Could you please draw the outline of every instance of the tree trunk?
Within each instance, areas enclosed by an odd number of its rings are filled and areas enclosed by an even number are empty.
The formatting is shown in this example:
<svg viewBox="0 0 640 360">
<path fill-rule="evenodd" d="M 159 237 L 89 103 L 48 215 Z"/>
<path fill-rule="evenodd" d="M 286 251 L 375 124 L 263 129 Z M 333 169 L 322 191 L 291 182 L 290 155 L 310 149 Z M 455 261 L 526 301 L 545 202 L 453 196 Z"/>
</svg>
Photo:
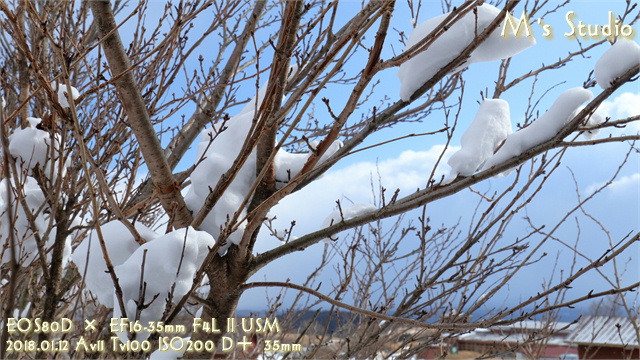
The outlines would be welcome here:
<svg viewBox="0 0 640 360">
<path fill-rule="evenodd" d="M 209 293 L 206 300 L 201 317 L 203 323 L 209 323 L 215 318 L 221 332 L 217 333 L 208 333 L 203 331 L 195 332 L 191 335 L 191 340 L 211 340 L 215 342 L 219 345 L 221 339 L 229 330 L 227 327 L 227 319 L 235 316 L 236 308 L 241 294 L 240 286 L 245 283 L 249 275 L 248 266 L 249 261 L 244 261 L 239 254 L 237 246 L 232 246 L 225 256 L 216 256 L 209 266 L 206 272 L 209 279 L 210 287 Z M 184 358 L 198 359 L 207 358 L 212 358 L 214 354 L 207 352 L 193 352 L 189 353 L 185 353 Z"/>
</svg>

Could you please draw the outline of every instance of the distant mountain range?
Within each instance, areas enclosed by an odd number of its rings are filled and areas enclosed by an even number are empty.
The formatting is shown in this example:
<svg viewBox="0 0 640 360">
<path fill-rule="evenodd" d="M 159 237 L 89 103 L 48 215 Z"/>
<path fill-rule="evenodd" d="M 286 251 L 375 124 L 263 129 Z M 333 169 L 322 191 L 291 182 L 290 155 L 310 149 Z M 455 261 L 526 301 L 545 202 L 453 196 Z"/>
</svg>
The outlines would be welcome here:
<svg viewBox="0 0 640 360">
<path fill-rule="evenodd" d="M 310 334 L 316 334 L 323 331 L 326 326 L 328 334 L 336 331 L 340 325 L 353 321 L 351 312 L 347 311 L 331 312 L 329 310 L 317 309 L 315 310 L 300 310 L 293 314 L 284 315 L 280 313 L 275 317 L 282 322 L 286 319 L 293 319 L 293 329 L 300 331 L 308 327 L 306 332 Z M 575 308 L 566 308 L 559 311 L 557 320 L 561 322 L 572 322 L 579 318 L 581 314 L 585 312 L 585 309 Z M 273 316 L 267 315 L 267 310 L 245 310 L 236 311 L 236 316 L 241 317 L 256 317 Z M 475 313 L 471 320 L 483 317 L 482 314 Z M 313 325 L 309 326 L 310 321 L 313 321 Z"/>
</svg>

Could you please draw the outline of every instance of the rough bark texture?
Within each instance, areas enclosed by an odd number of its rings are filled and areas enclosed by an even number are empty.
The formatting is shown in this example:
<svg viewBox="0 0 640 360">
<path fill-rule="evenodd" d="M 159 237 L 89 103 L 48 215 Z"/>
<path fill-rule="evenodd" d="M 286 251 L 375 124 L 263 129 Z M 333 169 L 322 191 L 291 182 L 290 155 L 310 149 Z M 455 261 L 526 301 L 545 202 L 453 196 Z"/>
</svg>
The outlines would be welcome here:
<svg viewBox="0 0 640 360">
<path fill-rule="evenodd" d="M 303 1 L 298 1 L 288 2 L 285 8 L 277 49 L 274 55 L 269 81 L 267 93 L 262 105 L 258 112 L 259 120 L 263 127 L 262 135 L 256 147 L 256 174 L 260 182 L 254 194 L 248 210 L 252 211 L 260 204 L 267 199 L 276 191 L 274 165 L 273 160 L 276 150 L 275 148 L 278 118 L 274 116 L 280 108 L 290 66 L 291 58 L 296 39 L 296 33 L 299 26 Z M 256 238 L 259 226 L 249 226 L 244 237 L 246 240 L 240 245 L 246 248 L 242 251 L 250 249 Z M 262 219 L 266 213 L 258 212 L 248 219 L 256 225 L 262 223 Z"/>
<path fill-rule="evenodd" d="M 112 76 L 119 78 L 114 82 L 127 113 L 128 121 L 138 141 L 152 180 L 162 206 L 170 216 L 175 228 L 180 228 L 188 226 L 192 219 L 191 213 L 187 209 L 180 191 L 179 185 L 174 179 L 158 138 L 152 124 L 143 98 L 131 71 L 131 65 L 120 38 L 111 6 L 108 1 L 91 1 L 90 3 L 100 36 L 104 38 L 102 44 L 106 56 L 112 71 Z"/>
<path fill-rule="evenodd" d="M 212 340 L 217 343 L 224 334 L 228 331 L 226 327 L 228 318 L 235 316 L 236 307 L 242 293 L 241 288 L 248 278 L 249 274 L 249 270 L 247 266 L 247 259 L 239 255 L 238 248 L 234 246 L 227 253 L 224 257 L 216 255 L 206 272 L 210 283 L 211 290 L 208 295 L 205 302 L 203 312 L 201 317 L 204 322 L 210 322 L 213 317 L 221 327 L 222 333 L 213 334 L 202 332 L 192 334 L 192 340 Z M 204 352 L 200 353 L 196 352 L 185 354 L 185 358 L 198 359 L 211 357 L 211 353 Z"/>
</svg>

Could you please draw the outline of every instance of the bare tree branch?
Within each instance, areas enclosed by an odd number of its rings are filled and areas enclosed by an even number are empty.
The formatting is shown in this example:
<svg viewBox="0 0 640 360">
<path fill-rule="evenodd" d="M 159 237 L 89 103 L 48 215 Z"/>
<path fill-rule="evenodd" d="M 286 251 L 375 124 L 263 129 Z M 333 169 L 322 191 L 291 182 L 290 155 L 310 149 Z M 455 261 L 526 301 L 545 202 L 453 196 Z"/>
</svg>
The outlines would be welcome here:
<svg viewBox="0 0 640 360">
<path fill-rule="evenodd" d="M 174 179 L 153 127 L 139 89 L 131 71 L 130 62 L 120 39 L 112 9 L 109 1 L 91 1 L 90 5 L 100 34 L 103 38 L 102 45 L 114 76 L 122 76 L 115 84 L 128 115 L 128 122 L 134 132 L 139 143 L 160 201 L 165 210 L 169 214 L 176 229 L 188 226 L 192 220 L 191 215 L 184 202 L 179 185 Z"/>
</svg>

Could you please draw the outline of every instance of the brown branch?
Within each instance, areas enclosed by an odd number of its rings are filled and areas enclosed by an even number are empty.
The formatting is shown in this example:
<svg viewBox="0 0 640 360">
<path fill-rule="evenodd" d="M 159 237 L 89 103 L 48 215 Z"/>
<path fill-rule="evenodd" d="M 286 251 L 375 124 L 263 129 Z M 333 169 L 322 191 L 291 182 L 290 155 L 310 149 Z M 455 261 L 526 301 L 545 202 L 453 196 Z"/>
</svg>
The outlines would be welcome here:
<svg viewBox="0 0 640 360">
<path fill-rule="evenodd" d="M 377 120 L 383 122 L 422 95 L 431 88 L 452 70 L 456 68 L 465 61 L 472 52 L 500 25 L 504 18 L 504 14 L 511 10 L 517 5 L 518 1 L 514 1 L 509 3 L 484 31 L 453 60 L 441 69 L 415 92 L 408 101 L 400 100 L 388 108 Z M 329 168 L 338 160 L 335 160 L 352 149 L 378 127 L 371 124 L 368 129 L 360 134 L 361 138 L 349 142 L 349 146 L 343 146 L 320 170 L 311 168 L 318 160 L 309 159 L 301 172 L 284 187 L 273 195 L 271 201 L 277 202 L 294 188 L 301 184 L 310 182 Z M 304 243 L 305 236 L 290 243 L 260 255 L 255 261 L 258 268 L 264 265 L 268 257 L 282 251 L 294 243 Z M 349 103 L 357 100 L 358 96 L 359 85 L 366 84 L 367 77 L 363 76 L 354 90 L 345 108 L 338 118 L 344 122 L 350 113 Z M 372 214 L 367 214 L 330 226 L 327 230 L 336 227 L 341 229 L 331 234 L 332 235 L 345 229 L 341 227 L 352 222 L 356 219 L 360 219 L 360 224 L 347 227 L 351 228 L 369 222 Z M 321 144 L 330 139 L 337 137 L 337 129 L 340 125 L 338 121 Z M 379 217 L 386 217 L 385 213 L 391 208 L 400 206 L 403 204 L 396 204 L 379 211 L 374 216 Z M 319 235 L 327 229 L 322 229 L 311 234 L 309 239 Z M 314 243 L 329 236 L 323 236 L 309 242 Z M 395 216 L 402 211 L 393 211 Z M 413 204 L 411 209 L 424 204 L 417 205 Z M 431 191 L 430 188 L 423 191 Z"/>
<path fill-rule="evenodd" d="M 375 41 L 371 51 L 370 51 L 367 63 L 363 71 L 363 75 L 367 77 L 371 77 L 380 70 L 376 68 L 381 60 L 381 54 L 385 40 L 386 40 L 391 18 L 395 5 L 395 1 L 388 1 L 385 5 L 384 11 L 378 31 L 376 34 Z"/>
<path fill-rule="evenodd" d="M 640 70 L 640 66 L 635 66 L 615 81 L 611 87 L 605 90 L 586 106 L 553 138 L 526 151 L 519 155 L 491 168 L 468 177 L 457 180 L 450 184 L 443 186 L 428 187 L 404 198 L 384 208 L 343 221 L 326 228 L 313 232 L 272 250 L 266 252 L 256 257 L 253 267 L 254 272 L 274 259 L 305 248 L 326 238 L 345 230 L 369 223 L 373 219 L 381 219 L 400 214 L 431 202 L 450 196 L 471 186 L 519 165 L 553 148 L 576 129 L 586 116 L 592 112 L 617 89 L 637 75 Z"/>
<path fill-rule="evenodd" d="M 400 100 L 391 105 L 375 117 L 367 120 L 365 128 L 345 142 L 344 146 L 329 159 L 325 162 L 326 166 L 322 169 L 315 169 L 306 175 L 306 179 L 300 182 L 301 186 L 304 186 L 318 177 L 333 165 L 334 165 L 337 159 L 353 149 L 367 138 L 372 133 L 384 124 L 397 118 L 394 115 L 430 90 L 448 74 L 460 66 L 469 57 L 471 53 L 485 41 L 495 29 L 497 29 L 504 20 L 505 14 L 513 9 L 519 2 L 519 0 L 509 2 L 496 18 L 454 59 L 438 71 L 432 78 L 428 80 L 412 94 L 409 100 Z M 384 68 L 381 63 L 380 68 Z"/>
<path fill-rule="evenodd" d="M 101 190 L 100 193 L 106 200 L 110 207 L 110 210 L 115 214 L 117 219 L 127 228 L 137 243 L 141 245 L 147 241 L 141 237 L 133 224 L 128 221 L 120 206 L 115 199 L 106 179 L 105 174 L 93 158 L 89 155 L 90 151 L 86 145 L 79 125 L 80 123 L 77 114 L 76 108 L 74 103 L 70 102 L 70 108 L 69 115 L 72 121 L 73 126 L 72 130 L 75 137 L 78 141 L 84 164 L 87 176 L 92 173 L 95 175 Z M 67 89 L 71 86 L 68 80 L 67 68 L 63 66 L 64 72 L 67 79 Z M 91 167 L 85 165 L 89 163 Z"/>
<path fill-rule="evenodd" d="M 276 137 L 278 121 L 273 115 L 280 109 L 282 98 L 285 92 L 285 86 L 296 39 L 296 34 L 300 23 L 303 1 L 286 2 L 277 48 L 275 50 L 266 94 L 261 106 L 256 115 L 262 128 L 258 127 L 257 131 L 261 132 L 256 148 L 256 172 L 258 184 L 248 208 L 250 212 L 275 192 L 275 173 L 273 161 L 275 154 Z M 257 231 L 262 223 L 265 213 L 258 212 L 251 216 L 240 247 L 242 252 L 247 251 L 257 236 Z"/>
<path fill-rule="evenodd" d="M 175 227 L 180 228 L 188 226 L 192 220 L 191 215 L 186 206 L 180 190 L 179 184 L 174 180 L 158 138 L 152 124 L 143 99 L 134 77 L 130 70 L 130 62 L 120 38 L 118 31 L 112 31 L 117 27 L 110 3 L 106 1 L 91 1 L 90 5 L 100 34 L 104 39 L 102 45 L 113 74 L 127 73 L 119 79 L 115 83 L 128 117 L 128 121 L 140 145 L 140 149 L 144 158 L 162 206 L 170 216 Z"/>
<path fill-rule="evenodd" d="M 347 51 L 339 58 L 330 74 L 334 74 L 338 71 L 351 50 L 354 39 L 359 38 L 358 34 L 368 29 L 367 24 L 376 18 L 374 13 L 380 6 L 379 2 L 370 2 L 353 18 L 334 35 L 328 35 L 327 44 L 311 60 L 308 66 L 298 71 L 298 75 L 304 74 L 304 82 L 293 91 L 288 102 L 282 106 L 275 116 L 276 119 L 281 119 L 290 111 L 297 99 L 301 98 L 325 69 L 335 62 L 334 58 L 343 47 L 347 45 Z M 211 211 L 203 208 L 207 206 L 213 207 L 220 196 L 228 186 L 237 172 L 247 159 L 255 143 L 255 140 L 248 139 L 231 167 L 222 177 L 205 201 L 205 205 L 194 219 L 192 226 L 197 228 L 204 218 L 205 211 Z M 193 291 L 199 286 L 205 270 L 217 255 L 218 250 L 231 230 L 226 230 L 218 239 L 203 262 L 195 277 L 190 291 L 179 301 L 174 310 L 167 319 L 168 322 L 173 320 L 182 308 Z M 318 93 L 316 90 L 302 108 L 307 109 L 313 99 Z M 329 81 L 328 77 L 323 80 L 319 86 L 320 89 Z M 238 214 L 235 214 L 230 225 L 236 222 Z M 285 137 L 292 131 L 294 127 L 290 127 Z M 296 122 L 301 119 L 302 113 L 297 117 Z"/>
<path fill-rule="evenodd" d="M 6 180 L 6 205 L 7 203 L 6 213 L 8 221 L 8 227 L 9 233 L 7 237 L 9 241 L 10 250 L 9 271 L 10 273 L 8 281 L 7 302 L 3 305 L 5 306 L 2 312 L 4 318 L 8 319 L 13 316 L 13 307 L 15 299 L 15 291 L 18 273 L 20 266 L 17 261 L 15 231 L 15 224 L 13 220 L 12 189 L 11 190 L 9 155 L 9 148 L 8 137 L 4 121 L 4 114 L 5 110 L 3 104 L 4 100 L 0 95 L 0 138 L 3 154 L 2 158 L 3 171 L 7 177 Z M 0 337 L 0 344 L 6 344 L 9 336 L 8 327 L 5 326 Z M 0 346 L 0 358 L 5 358 L 6 346 Z"/>
<path fill-rule="evenodd" d="M 443 34 L 453 25 L 460 20 L 472 10 L 479 6 L 480 2 L 473 0 L 468 0 L 449 13 L 445 19 L 426 36 L 415 44 L 401 53 L 401 54 L 383 62 L 378 65 L 380 70 L 398 66 L 416 56 L 427 49 Z M 502 12 L 497 18 L 504 19 Z"/>
<path fill-rule="evenodd" d="M 510 315 L 521 309 L 522 309 L 531 304 L 537 299 L 543 298 L 545 296 L 567 287 L 574 281 L 585 274 L 590 270 L 601 266 L 607 263 L 623 252 L 626 249 L 635 243 L 640 240 L 640 233 L 636 233 L 633 237 L 626 241 L 623 245 L 616 249 L 609 249 L 604 254 L 611 253 L 607 256 L 603 255 L 598 259 L 587 266 L 581 269 L 565 280 L 555 286 L 548 289 L 525 301 L 520 302 L 518 305 L 510 309 L 506 315 Z M 616 290 L 615 289 L 596 294 L 591 293 L 586 296 L 564 304 L 551 307 L 556 308 L 566 306 L 586 300 L 594 297 L 608 295 L 612 291 L 615 293 L 636 288 L 640 285 L 640 281 L 624 289 Z M 541 309 L 527 314 L 528 317 L 544 312 Z M 496 323 L 496 325 L 503 325 L 500 323 Z"/>
<path fill-rule="evenodd" d="M 629 136 L 610 137 L 599 139 L 579 141 L 573 141 L 565 142 L 565 141 L 558 143 L 557 147 L 572 147 L 587 146 L 599 144 L 616 142 L 631 141 L 635 141 L 640 140 L 640 135 L 627 135 Z"/>
<path fill-rule="evenodd" d="M 549 65 L 543 66 L 538 69 L 534 71 L 530 71 L 527 73 L 513 80 L 507 84 L 502 86 L 499 91 L 494 94 L 494 98 L 498 98 L 500 94 L 506 91 L 511 88 L 530 77 L 538 75 L 547 70 L 557 69 L 562 67 L 565 65 L 575 57 L 583 54 L 607 41 L 606 39 L 590 45 L 587 47 L 575 52 L 571 53 L 571 51 L 564 59 L 560 59 L 556 62 Z M 506 76 L 502 77 L 503 81 L 506 81 Z"/>
<path fill-rule="evenodd" d="M 584 127 L 577 129 L 580 131 L 585 131 L 606 128 L 611 127 L 622 128 L 626 126 L 627 124 L 640 119 L 640 115 L 635 115 L 626 118 L 613 121 L 605 121 L 601 123 Z"/>
<path fill-rule="evenodd" d="M 391 16 L 395 3 L 395 1 L 384 4 L 387 5 L 380 10 L 383 14 L 376 36 L 373 50 L 370 52 L 368 61 L 357 84 L 355 86 L 345 106 L 326 136 L 320 143 L 304 165 L 302 169 L 296 177 L 304 176 L 311 171 L 332 143 L 338 138 L 340 130 L 344 125 L 357 106 L 358 101 L 362 95 L 366 87 L 370 82 L 375 74 L 380 70 L 376 65 L 380 58 L 380 54 L 386 38 Z"/>
<path fill-rule="evenodd" d="M 479 323 L 457 324 L 445 324 L 429 323 L 405 318 L 386 315 L 354 306 L 341 302 L 310 288 L 295 284 L 286 282 L 272 282 L 252 282 L 241 285 L 239 291 L 243 291 L 248 289 L 260 287 L 282 287 L 289 288 L 308 293 L 320 299 L 338 307 L 360 314 L 387 321 L 405 324 L 428 329 L 458 329 L 463 330 L 481 327 Z"/>
<path fill-rule="evenodd" d="M 20 103 L 24 103 L 28 102 L 28 99 L 31 88 L 30 80 L 29 67 L 25 54 L 22 52 L 18 52 L 17 56 L 18 68 L 18 90 L 19 88 L 18 96 L 18 100 Z M 25 34 L 25 26 L 24 22 L 25 14 L 24 7 L 18 7 L 16 16 L 18 21 L 16 25 L 20 33 Z M 27 106 L 23 106 L 20 111 L 20 120 L 23 125 L 27 124 L 26 118 L 29 116 L 29 110 Z"/>
<path fill-rule="evenodd" d="M 373 77 L 379 70 L 376 66 L 369 74 L 363 74 L 353 89 L 345 106 L 327 135 L 320 143 L 316 149 L 308 159 L 300 171 L 289 183 L 262 202 L 248 215 L 258 220 L 257 214 L 265 214 L 276 204 L 283 198 L 288 195 L 296 189 L 298 184 L 306 178 L 307 174 L 311 173 L 313 169 L 317 164 L 321 157 L 333 142 L 338 138 L 340 130 L 356 107 L 357 103 L 365 89 Z M 377 46 L 381 47 L 384 41 L 383 35 L 386 34 L 394 2 L 385 2 L 378 12 L 378 16 L 374 17 L 370 20 L 375 20 L 379 16 L 383 16 L 377 34 Z M 373 25 L 372 21 L 365 27 L 359 31 L 366 31 L 369 27 Z M 259 226 L 262 222 L 258 223 L 254 221 L 250 225 L 254 227 Z M 278 115 L 277 119 L 285 115 Z M 375 52 L 370 56 L 375 57 Z"/>
<path fill-rule="evenodd" d="M 422 133 L 413 133 L 405 135 L 388 140 L 377 143 L 369 146 L 363 147 L 348 153 L 342 156 L 343 157 L 374 148 L 405 139 L 424 136 L 433 135 L 447 131 L 449 128 L 446 127 L 441 129 L 430 132 Z"/>
<path fill-rule="evenodd" d="M 334 74 L 340 69 L 352 47 L 353 43 L 364 33 L 377 17 L 373 12 L 381 6 L 379 2 L 371 2 L 357 15 L 336 33 L 337 39 L 331 38 L 326 47 L 319 52 L 325 56 L 314 57 L 309 66 L 298 70 L 298 74 L 305 74 L 305 81 L 296 88 L 290 96 L 290 100 L 280 108 L 274 116 L 275 121 L 280 121 L 291 111 L 297 100 L 304 96 L 307 90 L 326 68 L 335 62 L 335 67 L 329 74 Z M 250 141 L 246 142 L 231 168 L 226 172 L 213 190 L 208 196 L 204 206 L 195 217 L 192 226 L 197 228 L 202 222 L 205 216 L 215 204 L 220 196 L 228 186 L 239 169 L 244 164 L 258 137 L 254 136 Z M 336 63 L 335 58 L 345 45 L 348 50 L 343 55 Z M 309 98 L 304 107 L 306 109 L 318 93 L 316 90 Z M 330 79 L 325 78 L 318 88 L 322 88 Z M 296 119 L 296 124 L 301 118 L 301 113 Z M 290 128 L 285 137 L 294 129 Z M 280 195 L 284 193 L 281 188 Z"/>
<path fill-rule="evenodd" d="M 99 242 L 104 261 L 113 284 L 115 295 L 123 317 L 127 317 L 123 296 L 123 292 L 113 265 L 108 252 L 105 240 L 102 233 L 101 223 L 97 222 L 94 229 Z M 94 164 L 93 160 L 90 155 L 84 142 L 84 137 L 81 136 L 80 125 L 74 103 L 70 101 L 72 123 L 74 128 L 73 131 L 80 145 L 80 150 L 81 166 L 88 177 L 91 172 L 88 164 L 90 161 Z M 90 203 L 94 211 L 93 215 L 94 219 L 100 219 L 100 208 L 98 204 L 98 194 L 90 180 L 86 182 L 90 196 Z M 133 228 L 132 234 L 137 241 L 142 239 L 133 226 L 125 219 L 123 223 L 127 227 Z M 87 268 L 83 269 L 86 275 Z"/>
</svg>

